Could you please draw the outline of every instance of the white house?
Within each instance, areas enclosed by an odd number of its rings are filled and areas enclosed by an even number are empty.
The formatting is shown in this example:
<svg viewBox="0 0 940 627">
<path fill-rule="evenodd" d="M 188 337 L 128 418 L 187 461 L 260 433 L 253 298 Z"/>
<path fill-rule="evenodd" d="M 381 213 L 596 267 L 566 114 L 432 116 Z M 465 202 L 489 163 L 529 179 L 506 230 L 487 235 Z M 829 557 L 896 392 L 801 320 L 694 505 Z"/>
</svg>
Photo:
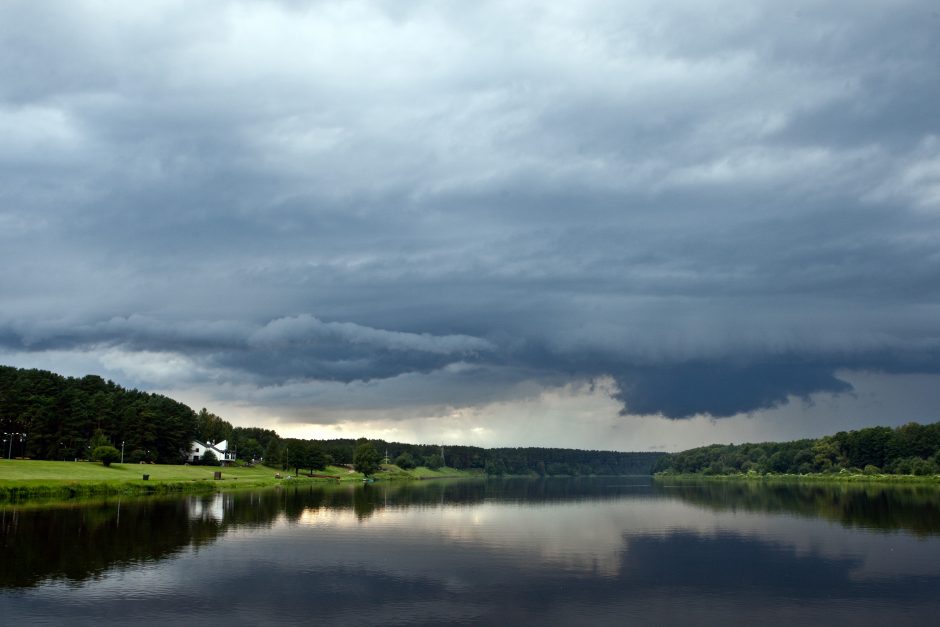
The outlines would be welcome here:
<svg viewBox="0 0 940 627">
<path fill-rule="evenodd" d="M 198 463 L 206 451 L 211 451 L 222 464 L 234 463 L 236 459 L 236 453 L 234 449 L 230 450 L 226 439 L 217 443 L 203 443 L 195 439 L 192 444 L 189 459 L 192 463 Z"/>
</svg>

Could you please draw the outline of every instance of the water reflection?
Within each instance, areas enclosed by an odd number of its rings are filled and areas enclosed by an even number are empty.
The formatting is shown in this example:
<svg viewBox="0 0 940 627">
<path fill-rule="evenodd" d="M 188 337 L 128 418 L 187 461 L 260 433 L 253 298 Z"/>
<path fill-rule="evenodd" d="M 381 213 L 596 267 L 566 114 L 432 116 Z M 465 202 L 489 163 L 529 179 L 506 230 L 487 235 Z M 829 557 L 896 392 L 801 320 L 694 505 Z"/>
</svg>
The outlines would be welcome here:
<svg viewBox="0 0 940 627">
<path fill-rule="evenodd" d="M 919 535 L 934 535 L 940 533 L 940 490 L 935 486 L 923 485 L 845 484 L 795 484 L 734 481 L 729 482 L 679 483 L 662 483 L 657 485 L 658 491 L 719 511 L 745 511 L 794 514 L 807 517 L 822 517 L 848 526 L 887 531 L 907 530 Z"/>
<path fill-rule="evenodd" d="M 190 517 L 190 503 L 186 501 L 153 500 L 130 503 L 117 502 L 73 507 L 62 507 L 40 510 L 7 507 L 0 510 L 0 587 L 32 586 L 47 578 L 62 578 L 77 581 L 96 576 L 113 567 L 167 558 L 186 546 L 198 546 L 214 540 L 220 531 L 219 522 L 209 519 Z"/>
<path fill-rule="evenodd" d="M 230 608 L 242 623 L 359 621 L 370 624 L 427 624 L 461 622 L 540 624 L 625 624 L 632 620 L 665 624 L 817 621 L 823 609 L 829 622 L 875 624 L 898 620 L 927 622 L 940 608 L 935 590 L 940 586 L 940 543 L 935 491 L 913 488 L 838 486 L 762 486 L 757 484 L 653 485 L 647 480 L 585 480 L 442 482 L 319 487 L 158 500 L 126 501 L 46 509 L 0 509 L 1 616 L 33 620 L 69 614 L 74 622 L 136 622 L 163 624 L 213 618 L 206 608 Z"/>
</svg>

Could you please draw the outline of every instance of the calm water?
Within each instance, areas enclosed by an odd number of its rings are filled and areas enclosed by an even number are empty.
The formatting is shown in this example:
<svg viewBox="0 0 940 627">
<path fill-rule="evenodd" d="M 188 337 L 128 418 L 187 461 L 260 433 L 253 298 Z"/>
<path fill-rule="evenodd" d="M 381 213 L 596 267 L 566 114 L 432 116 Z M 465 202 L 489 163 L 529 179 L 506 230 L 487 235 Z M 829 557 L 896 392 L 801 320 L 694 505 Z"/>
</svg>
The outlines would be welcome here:
<svg viewBox="0 0 940 627">
<path fill-rule="evenodd" d="M 288 489 L 157 500 L 126 500 L 54 508 L 0 507 L 0 621 L 5 625 L 50 624 L 228 624 L 314 623 L 331 625 L 480 623 L 521 625 L 636 624 L 779 624 L 936 625 L 940 610 L 940 492 L 926 488 L 818 486 L 763 487 L 758 485 L 662 486 L 640 477 L 596 480 L 437 482 Z"/>
</svg>

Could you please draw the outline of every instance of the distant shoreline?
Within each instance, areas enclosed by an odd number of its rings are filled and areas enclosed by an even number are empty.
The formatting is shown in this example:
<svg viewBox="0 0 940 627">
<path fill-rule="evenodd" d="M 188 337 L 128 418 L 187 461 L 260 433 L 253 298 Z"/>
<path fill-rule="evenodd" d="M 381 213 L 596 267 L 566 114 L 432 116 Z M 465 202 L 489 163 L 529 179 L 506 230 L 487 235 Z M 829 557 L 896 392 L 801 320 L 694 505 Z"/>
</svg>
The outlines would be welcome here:
<svg viewBox="0 0 940 627">
<path fill-rule="evenodd" d="M 903 484 L 936 485 L 940 488 L 940 475 L 906 475 L 884 474 L 830 473 L 789 474 L 744 474 L 740 473 L 711 475 L 691 473 L 687 474 L 655 473 L 653 479 L 660 482 L 668 480 L 680 482 L 698 481 L 717 482 L 771 482 L 792 483 L 796 482 L 815 483 L 882 483 Z"/>
</svg>

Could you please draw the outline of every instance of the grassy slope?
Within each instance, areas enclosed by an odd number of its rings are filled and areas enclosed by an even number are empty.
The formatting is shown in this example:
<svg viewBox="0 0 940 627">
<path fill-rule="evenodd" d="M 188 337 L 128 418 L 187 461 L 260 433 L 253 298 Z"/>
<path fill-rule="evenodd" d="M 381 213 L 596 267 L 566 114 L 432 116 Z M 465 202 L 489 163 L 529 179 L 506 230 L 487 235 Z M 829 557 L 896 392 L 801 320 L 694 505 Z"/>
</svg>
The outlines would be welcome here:
<svg viewBox="0 0 940 627">
<path fill-rule="evenodd" d="M 0 464 L 0 482 L 32 480 L 51 481 L 126 481 L 141 480 L 144 473 L 150 474 L 151 480 L 163 481 L 212 480 L 214 471 L 221 470 L 226 478 L 242 477 L 249 478 L 272 475 L 272 471 L 263 467 L 249 468 L 218 468 L 199 466 L 140 464 L 112 464 L 109 468 L 97 463 L 78 462 L 17 460 L 2 460 Z"/>
<path fill-rule="evenodd" d="M 263 466 L 251 468 L 168 465 L 114 464 L 107 468 L 98 463 L 21 460 L 0 460 L 0 500 L 6 499 L 40 497 L 65 498 L 82 495 L 132 494 L 216 490 L 244 487 L 266 487 L 284 483 L 292 472 L 280 471 L 281 479 L 275 478 L 276 470 Z M 423 479 L 453 477 L 474 477 L 480 474 L 446 468 L 435 471 L 425 468 L 405 471 L 393 465 L 388 465 L 375 476 L 379 480 Z M 339 476 L 342 481 L 362 481 L 363 475 L 343 467 L 331 466 L 317 473 Z M 311 478 L 302 475 L 289 480 L 293 482 L 329 481 L 329 479 Z M 213 479 L 214 471 L 222 471 L 222 481 Z M 151 477 L 145 482 L 141 476 L 146 473 Z"/>
<path fill-rule="evenodd" d="M 425 467 L 419 467 L 409 470 L 404 470 L 397 466 L 392 464 L 382 465 L 382 470 L 376 474 L 376 478 L 380 480 L 385 479 L 389 480 L 404 479 L 424 479 L 447 478 L 476 478 L 483 477 L 482 471 L 473 471 L 463 470 L 445 467 L 435 470 Z"/>
<path fill-rule="evenodd" d="M 263 467 L 249 468 L 218 468 L 194 466 L 166 465 L 112 464 L 109 468 L 96 463 L 19 460 L 2 460 L 0 464 L 0 499 L 36 497 L 67 497 L 100 494 L 141 494 L 161 492 L 211 490 L 239 487 L 261 487 L 275 484 L 274 471 Z M 223 479 L 219 481 L 212 479 L 215 470 L 221 470 Z M 149 482 L 142 479 L 144 473 L 151 475 Z"/>
</svg>

